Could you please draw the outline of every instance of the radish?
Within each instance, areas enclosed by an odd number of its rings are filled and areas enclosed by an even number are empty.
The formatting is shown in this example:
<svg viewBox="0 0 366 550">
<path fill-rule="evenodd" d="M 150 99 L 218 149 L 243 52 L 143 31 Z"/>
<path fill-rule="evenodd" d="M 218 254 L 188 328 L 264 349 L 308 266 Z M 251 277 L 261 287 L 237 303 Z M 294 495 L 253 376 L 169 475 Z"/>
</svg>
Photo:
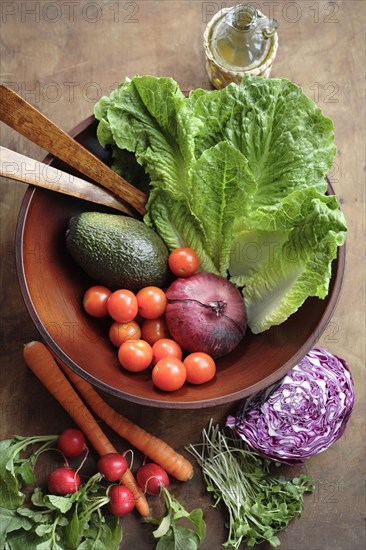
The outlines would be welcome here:
<svg viewBox="0 0 366 550">
<path fill-rule="evenodd" d="M 126 471 L 128 467 L 128 463 L 124 456 L 116 452 L 112 452 L 102 456 L 98 461 L 97 464 L 98 471 L 104 476 L 107 481 L 112 482 L 119 480 L 123 476 Z"/>
<path fill-rule="evenodd" d="M 132 511 L 135 505 L 135 499 L 133 494 L 131 490 L 126 487 L 122 485 L 115 485 L 110 488 L 108 495 L 110 501 L 108 507 L 109 510 L 113 515 L 122 516 L 126 515 Z"/>
<path fill-rule="evenodd" d="M 158 495 L 163 487 L 168 487 L 169 483 L 169 478 L 165 470 L 160 466 L 154 463 L 147 463 L 139 468 L 137 472 L 136 477 L 137 481 L 142 489 L 149 495 L 153 496 Z"/>
<path fill-rule="evenodd" d="M 80 456 L 83 452 L 87 450 L 87 447 L 84 435 L 80 430 L 76 429 L 67 429 L 62 432 L 58 438 L 57 444 L 59 449 L 67 458 L 71 458 Z"/>
<path fill-rule="evenodd" d="M 69 467 L 61 467 L 56 469 L 49 475 L 47 480 L 48 488 L 51 494 L 58 495 L 65 495 L 69 494 L 74 493 L 80 488 L 81 482 L 80 475 Z"/>
</svg>

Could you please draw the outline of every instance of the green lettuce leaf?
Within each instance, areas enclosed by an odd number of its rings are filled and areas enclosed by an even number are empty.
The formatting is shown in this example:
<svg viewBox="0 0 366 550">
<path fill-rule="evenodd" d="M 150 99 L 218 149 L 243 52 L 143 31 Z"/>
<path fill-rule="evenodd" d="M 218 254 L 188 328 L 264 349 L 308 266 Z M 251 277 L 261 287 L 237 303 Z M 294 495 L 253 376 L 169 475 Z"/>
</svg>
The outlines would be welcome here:
<svg viewBox="0 0 366 550">
<path fill-rule="evenodd" d="M 203 270 L 219 274 L 218 270 L 205 249 L 205 240 L 203 230 L 198 221 L 194 216 L 187 203 L 172 199 L 166 192 L 155 189 L 150 193 L 148 204 L 148 213 L 145 217 L 145 222 L 156 230 L 165 242 L 170 250 L 189 244 L 196 251 L 200 258 L 201 267 Z"/>
<path fill-rule="evenodd" d="M 246 158 L 234 147 L 230 143 L 220 142 L 215 146 L 207 149 L 192 166 L 191 177 L 193 193 L 189 202 L 192 211 L 196 219 L 200 221 L 203 229 L 205 250 L 222 276 L 226 276 L 229 265 L 233 227 L 236 218 L 248 211 L 248 205 L 245 198 L 251 195 L 256 185 L 248 166 Z"/>
<path fill-rule="evenodd" d="M 151 182 L 145 222 L 156 230 L 171 250 L 179 246 L 190 246 L 200 255 L 201 269 L 228 277 L 243 290 L 249 325 L 253 332 L 260 332 L 287 319 L 310 296 L 325 297 L 329 287 L 332 260 L 336 257 L 337 248 L 345 242 L 346 224 L 335 198 L 326 196 L 326 175 L 330 170 L 335 153 L 333 124 L 298 86 L 285 79 L 263 79 L 259 77 L 246 77 L 239 85 L 231 84 L 222 90 L 194 90 L 186 98 L 173 79 L 147 76 L 125 80 L 108 98 L 102 97 L 95 107 L 95 115 L 99 122 L 97 134 L 101 145 L 112 145 L 114 160 L 113 168 L 123 174 L 129 171 L 123 165 L 127 155 L 132 154 Z"/>
<path fill-rule="evenodd" d="M 336 257 L 338 247 L 344 243 L 346 232 L 346 223 L 334 196 L 321 195 L 314 188 L 292 193 L 282 201 L 277 209 L 262 207 L 246 220 L 246 228 L 236 233 L 234 237 L 229 269 L 232 276 L 231 281 L 244 288 L 243 293 L 252 332 L 258 333 L 283 322 L 302 305 L 307 297 L 312 296 L 323 298 L 327 295 L 329 282 L 331 275 L 331 261 Z"/>
<path fill-rule="evenodd" d="M 304 95 L 300 88 L 286 79 L 274 79 L 246 78 L 240 86 L 231 84 L 222 90 L 212 92 L 200 90 L 191 93 L 190 98 L 193 102 L 193 115 L 204 123 L 195 139 L 196 155 L 200 155 L 208 148 L 220 141 L 225 140 L 235 146 L 246 158 L 257 184 L 256 194 L 253 198 L 253 208 L 263 205 L 273 204 L 293 191 L 307 187 L 316 187 L 320 192 L 325 192 L 327 187 L 324 177 L 331 168 L 335 153 L 333 122 L 324 116 L 314 102 Z"/>
<path fill-rule="evenodd" d="M 96 117 L 101 119 L 101 125 L 97 132 L 98 138 L 103 146 L 110 144 L 134 153 L 138 162 L 150 176 L 151 184 L 168 192 L 174 197 L 183 200 L 188 190 L 186 176 L 186 163 L 183 155 L 187 156 L 188 164 L 190 155 L 188 143 L 193 140 L 186 139 L 180 120 L 184 118 L 179 111 L 185 107 L 184 97 L 174 80 L 169 78 L 161 79 L 155 79 L 151 77 L 136 77 L 131 81 L 126 81 L 112 96 L 112 106 L 107 99 L 102 98 L 96 107 L 95 112 Z"/>
<path fill-rule="evenodd" d="M 229 266 L 232 236 L 235 220 L 247 210 L 246 196 L 255 185 L 245 157 L 230 144 L 222 142 L 205 151 L 201 157 L 192 164 L 192 168 L 187 175 L 187 180 L 194 192 L 182 200 L 178 198 L 170 198 L 170 193 L 155 189 L 151 193 L 148 204 L 149 216 L 144 220 L 155 228 L 171 250 L 189 243 L 191 247 L 199 253 L 202 269 L 226 276 Z M 210 180 L 210 186 L 206 185 Z"/>
</svg>

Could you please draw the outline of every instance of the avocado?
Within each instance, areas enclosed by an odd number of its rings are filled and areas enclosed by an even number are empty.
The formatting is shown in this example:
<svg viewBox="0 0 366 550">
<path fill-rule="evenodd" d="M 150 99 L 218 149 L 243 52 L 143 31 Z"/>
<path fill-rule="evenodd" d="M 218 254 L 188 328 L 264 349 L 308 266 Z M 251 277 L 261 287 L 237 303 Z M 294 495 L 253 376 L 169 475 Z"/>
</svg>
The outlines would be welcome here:
<svg viewBox="0 0 366 550">
<path fill-rule="evenodd" d="M 105 285 L 112 290 L 126 288 L 135 292 L 146 286 L 164 286 L 168 276 L 168 249 L 157 233 L 142 222 L 125 216 L 95 212 L 84 212 L 71 218 L 66 235 L 66 246 L 71 255 L 83 270 L 99 284 Z"/>
</svg>

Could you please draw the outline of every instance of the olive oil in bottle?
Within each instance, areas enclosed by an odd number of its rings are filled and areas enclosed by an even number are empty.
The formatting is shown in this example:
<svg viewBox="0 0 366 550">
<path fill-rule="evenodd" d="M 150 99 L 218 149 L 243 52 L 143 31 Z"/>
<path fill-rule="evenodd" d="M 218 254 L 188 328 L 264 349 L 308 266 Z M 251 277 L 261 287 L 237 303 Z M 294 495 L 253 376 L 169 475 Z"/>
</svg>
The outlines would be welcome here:
<svg viewBox="0 0 366 550">
<path fill-rule="evenodd" d="M 275 52 L 277 44 L 277 32 L 278 25 L 277 21 L 267 18 L 254 7 L 248 4 L 239 4 L 230 9 L 223 9 L 210 21 L 206 29 L 204 37 L 208 71 L 215 87 L 222 87 L 236 78 L 233 77 L 237 74 L 240 80 L 244 74 L 250 74 L 253 70 L 257 74 L 261 74 L 261 69 Z"/>
</svg>

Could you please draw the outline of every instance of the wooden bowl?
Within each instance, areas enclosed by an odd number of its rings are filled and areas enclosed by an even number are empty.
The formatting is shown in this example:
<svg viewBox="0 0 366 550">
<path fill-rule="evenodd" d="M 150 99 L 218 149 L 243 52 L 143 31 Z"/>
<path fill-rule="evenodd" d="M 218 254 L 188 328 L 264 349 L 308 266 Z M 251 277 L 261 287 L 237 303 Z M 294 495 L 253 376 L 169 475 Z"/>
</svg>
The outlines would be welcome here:
<svg viewBox="0 0 366 550">
<path fill-rule="evenodd" d="M 16 235 L 16 259 L 18 276 L 22 293 L 30 315 L 46 344 L 73 370 L 96 386 L 118 397 L 146 406 L 187 409 L 202 408 L 235 401 L 264 388 L 284 376 L 315 344 L 326 327 L 334 311 L 341 288 L 345 265 L 345 247 L 339 248 L 338 255 L 332 266 L 332 278 L 329 293 L 326 299 L 309 298 L 298 311 L 284 323 L 258 335 L 253 335 L 249 330 L 238 348 L 225 357 L 217 361 L 217 374 L 214 380 L 201 386 L 186 385 L 178 391 L 167 394 L 153 387 L 150 371 L 134 374 L 123 371 L 120 367 L 117 358 L 117 351 L 108 340 L 109 321 L 90 318 L 82 309 L 82 298 L 86 289 L 94 283 L 72 260 L 65 247 L 65 233 L 69 218 L 84 210 L 104 210 L 90 203 L 41 189 L 29 187 L 24 197 L 19 216 Z M 109 154 L 98 144 L 96 137 L 97 123 L 93 117 L 89 117 L 72 131 L 71 135 L 107 163 Z M 49 155 L 44 161 L 72 173 L 69 167 Z M 330 184 L 328 193 L 334 194 Z"/>
</svg>

